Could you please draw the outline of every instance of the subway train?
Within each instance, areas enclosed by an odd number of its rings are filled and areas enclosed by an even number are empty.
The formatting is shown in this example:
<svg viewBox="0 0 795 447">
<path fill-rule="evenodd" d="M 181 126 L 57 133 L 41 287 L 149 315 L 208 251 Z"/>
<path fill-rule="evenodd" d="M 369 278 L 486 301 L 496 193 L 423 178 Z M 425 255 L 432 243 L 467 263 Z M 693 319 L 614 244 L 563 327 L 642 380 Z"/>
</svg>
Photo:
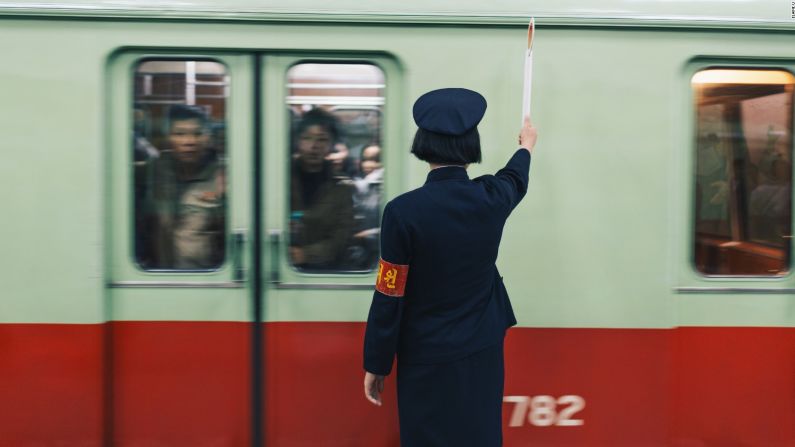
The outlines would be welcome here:
<svg viewBox="0 0 795 447">
<path fill-rule="evenodd" d="M 11 0 L 0 3 L 0 202 L 2 206 L 0 260 L 0 447 L 56 446 L 193 447 L 260 446 L 398 447 L 399 441 L 394 377 L 387 377 L 383 408 L 370 405 L 363 396 L 362 335 L 375 281 L 380 213 L 388 200 L 423 183 L 429 168 L 408 153 L 415 130 L 410 106 L 424 91 L 459 86 L 483 93 L 489 106 L 479 127 L 484 162 L 468 167 L 470 177 L 497 172 L 518 147 L 528 20 L 535 17 L 532 119 L 540 134 L 531 165 L 529 191 L 506 224 L 498 262 L 519 323 L 507 331 L 503 429 L 505 446 L 795 447 L 795 277 L 792 273 L 793 93 L 795 89 L 795 4 L 779 1 L 633 1 L 374 2 L 295 0 L 166 1 L 62 0 L 54 3 Z M 322 116 L 330 127 L 312 125 L 311 116 Z"/>
</svg>

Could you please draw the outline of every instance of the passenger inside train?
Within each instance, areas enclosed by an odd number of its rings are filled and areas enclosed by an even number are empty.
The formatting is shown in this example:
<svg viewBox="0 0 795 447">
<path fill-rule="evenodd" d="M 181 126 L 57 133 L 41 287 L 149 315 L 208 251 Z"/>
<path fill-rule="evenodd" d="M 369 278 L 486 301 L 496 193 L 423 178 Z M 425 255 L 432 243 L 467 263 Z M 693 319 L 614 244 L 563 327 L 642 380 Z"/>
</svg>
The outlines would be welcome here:
<svg viewBox="0 0 795 447">
<path fill-rule="evenodd" d="M 358 269 L 370 269 L 378 259 L 379 253 L 380 218 L 380 202 L 382 195 L 382 187 L 384 170 L 381 160 L 381 149 L 379 145 L 373 144 L 363 148 L 358 165 L 358 172 L 354 182 L 356 188 L 354 198 L 354 209 L 355 227 L 352 247 L 350 251 L 352 267 Z"/>
<path fill-rule="evenodd" d="M 207 115 L 200 107 L 173 104 L 168 111 L 167 138 L 169 148 L 162 151 L 160 157 L 153 160 L 149 173 L 147 190 L 151 192 L 142 205 L 149 227 L 151 256 L 147 261 L 146 268 L 196 270 L 218 268 L 224 257 L 225 212 L 225 174 L 216 151 L 211 149 Z"/>
<path fill-rule="evenodd" d="M 291 226 L 290 237 L 290 258 L 294 266 L 301 270 L 336 270 L 345 269 L 345 255 L 353 228 L 353 184 L 349 178 L 335 174 L 335 162 L 329 158 L 334 146 L 340 139 L 338 122 L 332 114 L 320 108 L 315 108 L 304 114 L 296 127 L 292 140 L 293 151 L 290 185 Z"/>
</svg>

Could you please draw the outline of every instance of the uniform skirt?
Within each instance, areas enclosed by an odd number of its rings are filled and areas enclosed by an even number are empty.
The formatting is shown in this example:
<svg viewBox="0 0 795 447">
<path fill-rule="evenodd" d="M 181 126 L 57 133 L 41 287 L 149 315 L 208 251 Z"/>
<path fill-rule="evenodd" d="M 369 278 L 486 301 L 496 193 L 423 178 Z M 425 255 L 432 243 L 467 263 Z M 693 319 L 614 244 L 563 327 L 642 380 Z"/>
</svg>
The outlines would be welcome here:
<svg viewBox="0 0 795 447">
<path fill-rule="evenodd" d="M 503 342 L 450 363 L 426 365 L 397 364 L 397 386 L 401 447 L 498 447 L 502 445 L 502 407 L 504 376 Z"/>
</svg>

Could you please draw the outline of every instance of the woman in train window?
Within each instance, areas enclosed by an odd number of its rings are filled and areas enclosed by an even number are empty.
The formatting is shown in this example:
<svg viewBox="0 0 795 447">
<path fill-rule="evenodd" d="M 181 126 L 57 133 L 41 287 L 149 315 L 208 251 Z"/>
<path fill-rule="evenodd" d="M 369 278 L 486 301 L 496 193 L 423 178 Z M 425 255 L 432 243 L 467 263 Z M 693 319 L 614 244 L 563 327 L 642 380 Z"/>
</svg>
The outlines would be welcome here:
<svg viewBox="0 0 795 447">
<path fill-rule="evenodd" d="M 381 256 L 375 290 L 369 313 L 364 341 L 365 396 L 375 404 L 380 406 L 385 376 L 391 372 L 394 355 L 398 357 L 397 388 L 401 443 L 402 447 L 497 446 L 502 445 L 501 416 L 504 377 L 503 344 L 506 329 L 516 323 L 507 293 L 495 264 L 504 224 L 509 215 L 526 193 L 531 152 L 536 142 L 536 132 L 527 117 L 519 135 L 519 148 L 497 174 L 469 179 L 466 168 L 482 159 L 477 126 L 486 111 L 486 100 L 479 94 L 468 89 L 448 88 L 427 92 L 414 103 L 413 115 L 418 128 L 411 151 L 419 159 L 429 163 L 430 171 L 423 186 L 398 196 L 385 205 L 381 225 Z"/>
</svg>

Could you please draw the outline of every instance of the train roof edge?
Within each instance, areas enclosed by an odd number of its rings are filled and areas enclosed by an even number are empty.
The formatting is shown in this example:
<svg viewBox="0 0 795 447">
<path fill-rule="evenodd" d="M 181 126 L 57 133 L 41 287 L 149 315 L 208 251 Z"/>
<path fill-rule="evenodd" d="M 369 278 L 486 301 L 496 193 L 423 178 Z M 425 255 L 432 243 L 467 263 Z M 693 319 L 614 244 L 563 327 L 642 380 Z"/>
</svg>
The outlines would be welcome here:
<svg viewBox="0 0 795 447">
<path fill-rule="evenodd" d="M 337 0 L 334 9 L 327 8 L 328 3 L 312 0 L 234 0 L 224 3 L 222 9 L 215 0 L 192 0 L 179 2 L 156 0 L 129 1 L 119 0 L 64 0 L 57 2 L 26 1 L 0 1 L 0 16 L 67 17 L 95 17 L 136 19 L 217 20 L 388 23 L 415 23 L 517 25 L 526 24 L 531 15 L 537 17 L 539 25 L 654 26 L 740 27 L 782 29 L 795 28 L 795 8 L 788 2 L 773 0 L 762 0 L 750 2 L 699 0 L 684 2 L 660 0 L 602 0 L 589 3 L 573 0 L 556 1 L 553 6 L 541 0 L 504 0 L 495 5 L 488 2 L 465 0 L 434 1 L 431 8 L 426 0 L 405 0 L 399 4 L 395 2 L 381 2 L 363 7 L 358 0 Z"/>
</svg>

